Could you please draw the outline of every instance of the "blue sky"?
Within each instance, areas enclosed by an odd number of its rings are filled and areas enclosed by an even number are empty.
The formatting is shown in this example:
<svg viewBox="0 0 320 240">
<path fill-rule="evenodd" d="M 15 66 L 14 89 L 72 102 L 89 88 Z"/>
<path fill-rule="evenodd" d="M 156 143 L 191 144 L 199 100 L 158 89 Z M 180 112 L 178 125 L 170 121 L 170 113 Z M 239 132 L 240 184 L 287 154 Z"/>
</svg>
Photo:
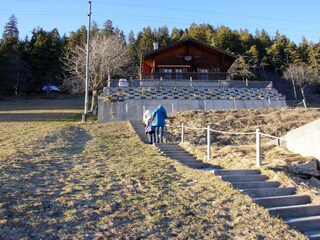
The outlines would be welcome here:
<svg viewBox="0 0 320 240">
<path fill-rule="evenodd" d="M 275 35 L 276 30 L 285 35 L 291 40 L 300 43 L 303 36 L 309 41 L 318 43 L 320 39 L 320 0 L 268 0 L 264 1 L 254 0 L 175 0 L 148 1 L 142 0 L 92 0 L 92 18 L 101 28 L 107 19 L 112 20 L 114 26 L 118 26 L 127 36 L 131 29 L 136 34 L 145 27 L 149 26 L 153 29 L 166 25 L 171 33 L 173 26 L 184 29 L 189 27 L 191 23 L 201 24 L 202 23 L 209 23 L 215 27 L 223 25 L 230 27 L 232 29 L 248 29 L 251 33 L 255 34 L 256 29 L 260 30 L 265 29 L 271 36 Z M 69 35 L 70 31 L 75 31 L 83 25 L 87 25 L 88 0 L 0 0 L 1 4 L 0 13 L 0 19 L 1 35 L 5 25 L 8 21 L 9 17 L 13 14 L 17 17 L 20 34 L 20 38 L 30 35 L 31 31 L 38 26 L 47 31 L 57 28 L 62 36 L 64 34 Z"/>
</svg>

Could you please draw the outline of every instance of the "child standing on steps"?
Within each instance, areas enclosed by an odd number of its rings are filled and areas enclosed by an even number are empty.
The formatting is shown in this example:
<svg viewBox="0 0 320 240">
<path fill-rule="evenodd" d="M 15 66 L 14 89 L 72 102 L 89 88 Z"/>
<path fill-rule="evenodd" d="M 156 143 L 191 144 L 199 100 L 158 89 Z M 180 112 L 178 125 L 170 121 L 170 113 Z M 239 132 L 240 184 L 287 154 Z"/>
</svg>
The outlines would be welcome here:
<svg viewBox="0 0 320 240">
<path fill-rule="evenodd" d="M 148 138 L 150 144 L 155 144 L 155 128 L 156 127 L 152 126 L 152 123 L 153 119 L 151 114 L 149 114 L 151 113 L 147 114 L 146 118 L 145 127 L 145 132 Z"/>
</svg>

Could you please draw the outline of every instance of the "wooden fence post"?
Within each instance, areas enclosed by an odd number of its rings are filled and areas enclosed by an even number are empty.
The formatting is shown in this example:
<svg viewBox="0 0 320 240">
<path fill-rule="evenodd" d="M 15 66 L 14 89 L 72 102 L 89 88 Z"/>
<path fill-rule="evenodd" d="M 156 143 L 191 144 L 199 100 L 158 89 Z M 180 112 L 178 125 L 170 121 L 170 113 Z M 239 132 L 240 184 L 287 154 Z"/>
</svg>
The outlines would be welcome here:
<svg viewBox="0 0 320 240">
<path fill-rule="evenodd" d="M 211 136 L 210 131 L 210 127 L 208 124 L 207 129 L 207 160 L 210 160 L 211 158 L 211 141 L 210 134 Z"/>
<path fill-rule="evenodd" d="M 182 122 L 181 127 L 181 143 L 185 142 L 184 141 L 184 125 Z"/>
<path fill-rule="evenodd" d="M 256 166 L 259 167 L 261 166 L 261 139 L 260 130 L 258 129 L 256 129 Z"/>
</svg>

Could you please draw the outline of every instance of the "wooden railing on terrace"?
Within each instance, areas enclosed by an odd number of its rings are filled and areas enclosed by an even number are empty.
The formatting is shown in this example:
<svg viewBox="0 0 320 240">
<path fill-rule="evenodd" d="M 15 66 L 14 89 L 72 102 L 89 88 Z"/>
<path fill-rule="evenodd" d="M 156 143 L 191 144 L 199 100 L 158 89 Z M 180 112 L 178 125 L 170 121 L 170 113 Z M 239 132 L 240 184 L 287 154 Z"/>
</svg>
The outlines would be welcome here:
<svg viewBox="0 0 320 240">
<path fill-rule="evenodd" d="M 161 80 L 159 79 L 166 80 L 180 80 L 178 79 L 185 80 L 225 80 L 228 78 L 229 74 L 225 72 L 205 73 L 174 73 L 176 72 L 168 73 L 158 72 L 155 72 L 151 73 L 141 73 L 142 80 Z"/>
</svg>

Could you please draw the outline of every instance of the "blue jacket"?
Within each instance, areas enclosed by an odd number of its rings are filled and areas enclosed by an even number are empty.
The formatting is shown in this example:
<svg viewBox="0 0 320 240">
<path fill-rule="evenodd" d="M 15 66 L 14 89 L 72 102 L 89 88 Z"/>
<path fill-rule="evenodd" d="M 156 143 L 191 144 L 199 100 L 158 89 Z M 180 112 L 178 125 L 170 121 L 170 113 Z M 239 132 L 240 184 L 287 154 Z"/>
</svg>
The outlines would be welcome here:
<svg viewBox="0 0 320 240">
<path fill-rule="evenodd" d="M 152 126 L 159 126 L 164 127 L 165 125 L 165 120 L 168 116 L 167 117 L 167 113 L 164 107 L 162 106 L 158 106 L 152 113 L 152 115 L 154 119 L 153 124 L 152 122 Z"/>
</svg>

